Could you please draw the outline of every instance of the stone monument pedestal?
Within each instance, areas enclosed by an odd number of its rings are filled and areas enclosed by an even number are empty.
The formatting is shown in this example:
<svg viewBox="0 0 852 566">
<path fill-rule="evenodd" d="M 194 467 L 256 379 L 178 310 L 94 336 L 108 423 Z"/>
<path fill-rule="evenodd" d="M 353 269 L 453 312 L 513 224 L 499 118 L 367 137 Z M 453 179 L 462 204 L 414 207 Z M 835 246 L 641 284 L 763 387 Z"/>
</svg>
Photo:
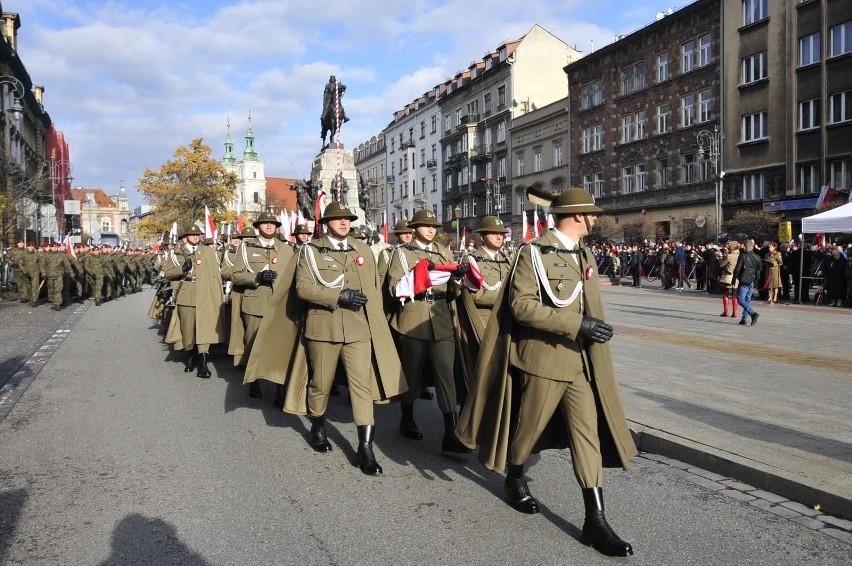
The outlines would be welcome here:
<svg viewBox="0 0 852 566">
<path fill-rule="evenodd" d="M 359 217 L 353 222 L 353 226 L 366 226 L 366 213 L 360 206 L 358 196 L 359 181 L 352 154 L 344 149 L 343 144 L 330 143 L 327 147 L 322 150 L 314 160 L 311 173 L 311 179 L 314 184 L 321 182 L 322 190 L 324 194 L 320 202 L 320 213 L 333 200 L 337 200 L 338 182 L 338 171 L 340 171 L 340 177 L 339 182 L 342 188 L 340 198 L 344 205 Z"/>
</svg>

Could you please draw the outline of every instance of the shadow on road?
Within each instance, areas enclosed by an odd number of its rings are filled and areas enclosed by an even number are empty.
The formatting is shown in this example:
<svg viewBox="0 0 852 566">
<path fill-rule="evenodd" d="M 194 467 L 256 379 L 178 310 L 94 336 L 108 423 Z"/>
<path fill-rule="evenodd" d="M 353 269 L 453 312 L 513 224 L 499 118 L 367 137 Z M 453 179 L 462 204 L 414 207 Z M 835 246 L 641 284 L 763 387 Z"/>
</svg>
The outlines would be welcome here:
<svg viewBox="0 0 852 566">
<path fill-rule="evenodd" d="M 210 563 L 179 540 L 175 527 L 160 519 L 149 518 L 139 514 L 131 514 L 124 518 L 113 531 L 111 555 L 99 566 L 115 566 L 133 563 L 144 564 L 205 566 Z"/>
<path fill-rule="evenodd" d="M 692 420 L 697 420 L 737 435 L 747 436 L 754 439 L 781 445 L 836 459 L 848 463 L 852 463 L 852 445 L 838 440 L 809 434 L 802 431 L 772 424 L 713 409 L 653 393 L 637 390 L 634 394 L 656 402 L 668 410 Z"/>
<path fill-rule="evenodd" d="M 6 554 L 13 541 L 16 529 L 19 522 L 22 510 L 28 496 L 27 490 L 22 489 L 13 490 L 0 492 L 0 563 L 5 563 Z"/>
</svg>

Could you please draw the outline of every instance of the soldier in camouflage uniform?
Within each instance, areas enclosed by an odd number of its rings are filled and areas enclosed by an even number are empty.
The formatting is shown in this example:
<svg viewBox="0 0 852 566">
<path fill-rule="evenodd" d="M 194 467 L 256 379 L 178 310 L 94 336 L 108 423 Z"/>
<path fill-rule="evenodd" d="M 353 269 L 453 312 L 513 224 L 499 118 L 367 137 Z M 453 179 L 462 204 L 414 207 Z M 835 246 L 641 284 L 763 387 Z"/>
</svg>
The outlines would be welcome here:
<svg viewBox="0 0 852 566">
<path fill-rule="evenodd" d="M 39 268 L 46 280 L 47 286 L 48 300 L 52 305 L 52 309 L 57 311 L 63 309 L 63 280 L 66 275 L 74 272 L 68 259 L 68 254 L 58 251 L 58 246 L 54 243 L 50 245 L 50 249 L 39 256 Z"/>
<path fill-rule="evenodd" d="M 6 255 L 7 261 L 13 270 L 13 277 L 19 294 L 20 302 L 28 302 L 28 299 L 22 291 L 25 287 L 27 283 L 20 267 L 20 263 L 21 259 L 26 252 L 23 240 L 19 240 L 15 248 L 9 249 Z"/>
<path fill-rule="evenodd" d="M 91 253 L 86 263 L 86 274 L 93 298 L 96 306 L 100 306 L 103 300 L 106 269 L 105 261 L 103 256 L 99 247 L 93 247 Z"/>
<path fill-rule="evenodd" d="M 85 274 L 84 267 L 75 255 L 66 253 L 67 258 L 71 267 L 71 273 L 67 274 L 64 281 L 65 297 L 72 297 L 79 302 L 82 302 L 84 298 Z"/>
<path fill-rule="evenodd" d="M 17 285 L 23 301 L 28 303 L 33 307 L 37 306 L 38 302 L 40 279 L 39 253 L 36 252 L 34 242 L 31 241 L 27 243 L 25 253 L 21 255 L 18 261 L 21 274 L 21 282 Z"/>
</svg>

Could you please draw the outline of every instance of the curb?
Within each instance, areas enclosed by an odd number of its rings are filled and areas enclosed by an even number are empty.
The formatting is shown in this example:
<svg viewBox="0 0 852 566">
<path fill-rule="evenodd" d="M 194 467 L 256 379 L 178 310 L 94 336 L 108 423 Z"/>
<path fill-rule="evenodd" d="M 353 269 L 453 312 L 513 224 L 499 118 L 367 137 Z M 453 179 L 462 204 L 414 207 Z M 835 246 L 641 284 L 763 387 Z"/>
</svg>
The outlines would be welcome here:
<svg viewBox="0 0 852 566">
<path fill-rule="evenodd" d="M 782 496 L 812 509 L 818 504 L 821 512 L 852 520 L 852 499 L 806 484 L 795 478 L 779 474 L 758 466 L 746 459 L 738 459 L 735 455 L 707 445 L 696 443 L 658 429 L 650 429 L 631 421 L 630 429 L 639 451 L 656 454 L 684 462 L 699 468 L 737 480 L 769 492 Z"/>
</svg>

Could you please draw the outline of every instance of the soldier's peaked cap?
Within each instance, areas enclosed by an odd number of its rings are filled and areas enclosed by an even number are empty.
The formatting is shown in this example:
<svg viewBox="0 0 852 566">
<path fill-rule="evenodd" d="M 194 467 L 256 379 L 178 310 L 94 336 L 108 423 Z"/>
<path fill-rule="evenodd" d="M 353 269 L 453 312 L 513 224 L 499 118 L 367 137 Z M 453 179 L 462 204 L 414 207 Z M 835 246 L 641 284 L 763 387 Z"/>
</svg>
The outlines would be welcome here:
<svg viewBox="0 0 852 566">
<path fill-rule="evenodd" d="M 582 188 L 570 188 L 556 197 L 552 202 L 550 208 L 550 212 L 554 215 L 592 213 L 603 212 L 603 210 L 595 204 L 595 199 L 589 192 Z"/>
<path fill-rule="evenodd" d="M 252 224 L 256 229 L 260 223 L 272 223 L 279 227 L 281 226 L 281 223 L 277 217 L 273 214 L 269 212 L 261 212 Z"/>
<path fill-rule="evenodd" d="M 191 223 L 190 224 L 186 224 L 182 227 L 178 236 L 181 237 L 192 235 L 204 236 L 204 232 L 196 225 Z"/>
<path fill-rule="evenodd" d="M 419 226 L 427 226 L 440 227 L 441 225 L 434 213 L 432 211 L 425 209 L 419 209 L 413 214 L 412 218 L 408 223 L 408 227 L 415 228 Z"/>
<path fill-rule="evenodd" d="M 495 216 L 487 216 L 482 219 L 478 228 L 474 232 L 481 233 L 506 233 L 506 228 L 501 219 Z"/>
<path fill-rule="evenodd" d="M 404 220 L 398 220 L 394 226 L 392 232 L 395 234 L 411 234 L 415 231 L 409 226 L 408 221 Z"/>
<path fill-rule="evenodd" d="M 335 219 L 347 219 L 354 221 L 358 219 L 358 216 L 338 201 L 333 201 L 327 205 L 323 213 L 321 221 L 323 223 Z"/>
</svg>

